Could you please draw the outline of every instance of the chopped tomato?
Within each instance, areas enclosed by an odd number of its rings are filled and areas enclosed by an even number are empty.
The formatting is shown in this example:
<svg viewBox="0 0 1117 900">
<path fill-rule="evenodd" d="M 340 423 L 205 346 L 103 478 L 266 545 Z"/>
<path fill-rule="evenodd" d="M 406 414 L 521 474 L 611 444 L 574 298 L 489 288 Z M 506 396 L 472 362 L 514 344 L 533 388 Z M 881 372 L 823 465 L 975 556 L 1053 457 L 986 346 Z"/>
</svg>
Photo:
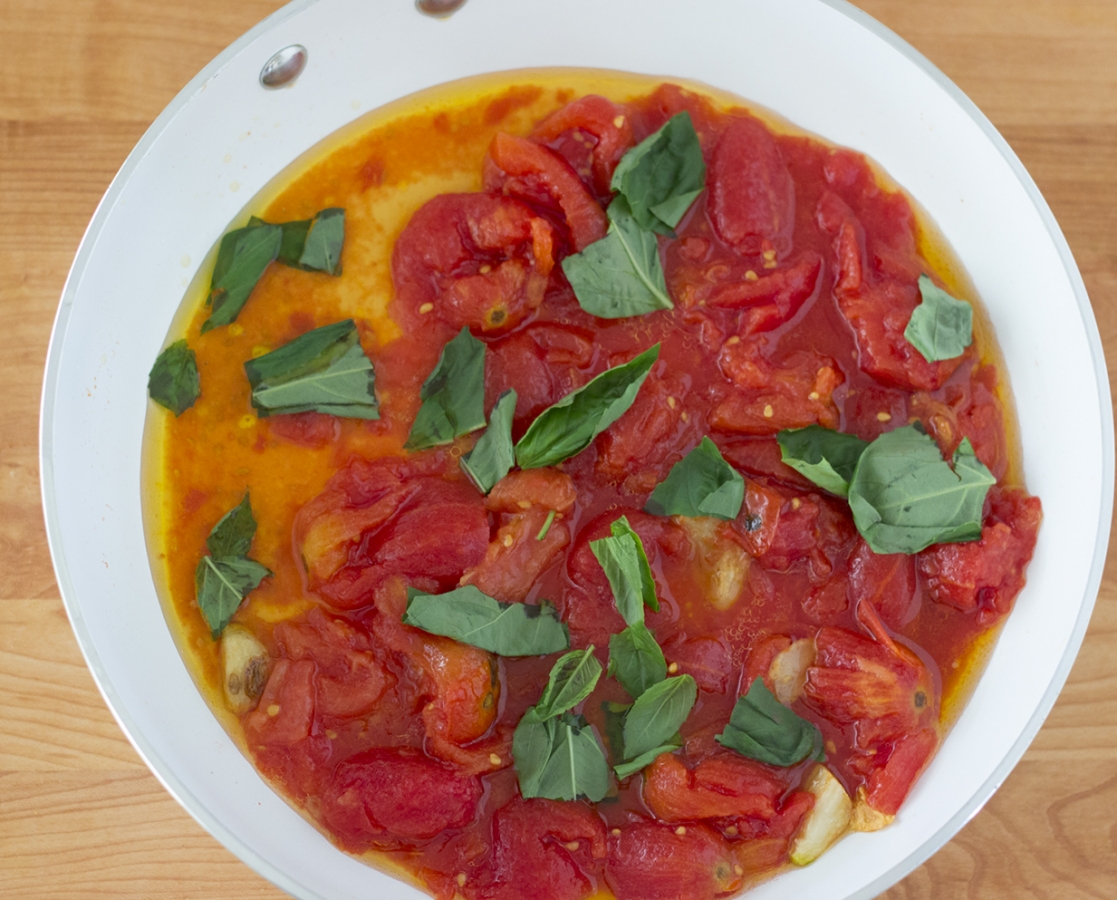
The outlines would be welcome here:
<svg viewBox="0 0 1117 900">
<path fill-rule="evenodd" d="M 850 208 L 836 194 L 826 193 L 819 202 L 817 217 L 820 227 L 834 238 L 838 275 L 834 290 L 840 310 L 854 330 L 861 369 L 883 383 L 911 390 L 934 390 L 941 386 L 960 364 L 965 355 L 953 359 L 930 362 L 904 337 L 904 332 L 921 297 L 915 278 L 901 280 L 867 271 L 863 265 L 863 249 L 860 245 L 864 232 Z"/>
<path fill-rule="evenodd" d="M 596 471 L 608 481 L 621 484 L 631 493 L 649 492 L 665 477 L 674 463 L 681 459 L 687 446 L 697 442 L 700 422 L 697 416 L 687 415 L 684 406 L 688 392 L 687 379 L 681 376 L 652 374 L 645 381 L 633 404 L 618 421 L 597 438 L 598 453 Z"/>
<path fill-rule="evenodd" d="M 720 238 L 743 254 L 756 255 L 771 252 L 774 260 L 790 253 L 795 222 L 795 186 L 777 144 L 769 131 L 757 119 L 741 117 L 734 119 L 726 129 L 714 150 L 708 176 L 708 207 L 711 221 Z"/>
<path fill-rule="evenodd" d="M 606 829 L 596 813 L 585 803 L 514 799 L 493 816 L 493 848 L 491 860 L 461 887 L 468 900 L 580 900 L 591 893 L 593 886 L 590 876 L 596 874 L 606 854 Z"/>
<path fill-rule="evenodd" d="M 843 383 L 844 377 L 833 360 L 811 351 L 796 351 L 780 364 L 773 363 L 762 353 L 767 341 L 762 335 L 749 338 L 730 338 L 724 345 L 718 358 L 721 371 L 736 387 L 724 393 L 723 398 L 708 415 L 709 425 L 717 431 L 744 434 L 774 434 L 781 430 L 816 424 L 833 429 L 839 424 L 839 414 L 832 397 L 834 390 Z"/>
<path fill-rule="evenodd" d="M 739 667 L 735 667 L 730 650 L 723 641 L 715 637 L 696 637 L 687 639 L 673 639 L 663 644 L 663 651 L 668 664 L 676 664 L 680 673 L 692 675 L 700 689 L 713 693 L 723 693 L 728 689 L 731 679 L 737 675 Z"/>
<path fill-rule="evenodd" d="M 855 607 L 863 602 L 871 604 L 884 623 L 894 630 L 900 629 L 915 617 L 919 608 L 919 595 L 916 590 L 915 557 L 904 554 L 877 554 L 861 538 L 849 562 L 849 596 Z"/>
<path fill-rule="evenodd" d="M 778 799 L 787 789 L 786 781 L 776 775 L 774 769 L 735 754 L 724 752 L 699 763 L 694 769 L 688 769 L 676 755 L 669 753 L 660 755 L 645 771 L 643 797 L 650 810 L 661 820 L 667 822 L 680 822 L 704 819 L 727 819 L 750 818 L 765 820 L 775 817 Z"/>
<path fill-rule="evenodd" d="M 485 504 L 491 511 L 505 513 L 520 513 L 532 507 L 554 511 L 566 515 L 572 511 L 576 498 L 576 492 L 571 477 L 555 468 L 546 467 L 534 469 L 514 471 L 498 481 L 486 499 Z"/>
<path fill-rule="evenodd" d="M 477 778 L 465 776 L 412 750 L 380 748 L 360 752 L 338 765 L 321 801 L 320 814 L 338 840 L 348 849 L 359 852 L 373 845 L 396 845 L 411 846 L 434 837 L 448 829 L 461 828 L 471 821 L 482 794 L 482 786 Z"/>
<path fill-rule="evenodd" d="M 778 270 L 769 275 L 722 286 L 712 291 L 707 303 L 711 306 L 747 310 L 742 333 L 746 335 L 771 330 L 793 318 L 806 301 L 816 294 L 820 283 L 821 258 L 813 253 L 788 268 Z"/>
<path fill-rule="evenodd" d="M 528 140 L 499 133 L 493 139 L 484 167 L 484 182 L 486 189 L 515 197 L 535 206 L 553 209 L 566 225 L 574 251 L 579 252 L 605 236 L 607 225 L 605 212 L 587 189 L 577 174 L 563 158 L 548 148 Z"/>
<path fill-rule="evenodd" d="M 484 193 L 438 195 L 418 210 L 398 238 L 392 260 L 392 275 L 396 290 L 394 309 L 407 328 L 418 328 L 435 318 L 453 332 L 465 326 L 480 332 L 503 332 L 520 323 L 541 304 L 553 264 L 553 232 L 549 223 L 513 198 Z"/>
<path fill-rule="evenodd" d="M 938 744 L 938 734 L 932 729 L 926 729 L 912 734 L 904 735 L 887 748 L 886 758 L 883 764 L 873 770 L 868 780 L 866 798 L 872 808 L 886 815 L 895 815 L 919 775 L 930 759 Z"/>
<path fill-rule="evenodd" d="M 804 817 L 814 806 L 814 795 L 805 791 L 793 791 L 782 803 L 777 814 L 750 833 L 738 828 L 745 840 L 732 845 L 735 857 L 743 869 L 750 874 L 767 872 L 787 863 L 789 845 Z"/>
<path fill-rule="evenodd" d="M 525 600 L 540 575 L 559 559 L 570 540 L 569 530 L 566 524 L 556 519 L 549 521 L 554 515 L 554 511 L 538 506 L 531 507 L 507 518 L 507 522 L 501 525 L 478 565 L 467 570 L 461 578 L 461 584 L 472 584 L 486 594 L 503 602 L 519 602 Z"/>
<path fill-rule="evenodd" d="M 407 474 L 387 463 L 377 474 L 387 487 L 370 506 L 336 509 L 317 499 L 301 511 L 295 534 L 302 534 L 302 555 L 308 567 L 310 587 L 337 609 L 355 609 L 370 605 L 377 587 L 390 576 L 429 578 L 445 589 L 456 585 L 464 572 L 483 559 L 491 536 L 488 515 L 478 494 L 462 479 L 454 481 L 433 477 L 407 478 Z M 342 488 L 329 485 L 324 493 L 335 503 Z M 328 509 L 317 515 L 324 504 Z"/>
<path fill-rule="evenodd" d="M 336 440 L 340 434 L 340 421 L 337 417 L 316 412 L 305 412 L 296 414 L 271 416 L 266 419 L 271 433 L 293 443 L 312 448 L 321 448 Z"/>
<path fill-rule="evenodd" d="M 965 611 L 977 611 L 978 624 L 989 625 L 1010 611 L 1015 598 L 1024 586 L 1024 571 L 1033 554 L 1042 513 L 1040 501 L 1021 490 L 993 487 L 990 491 L 980 541 L 935 545 L 918 554 L 918 566 L 931 600 Z"/>
<path fill-rule="evenodd" d="M 744 869 L 739 871 L 731 849 L 712 829 L 701 825 L 673 826 L 647 822 L 638 822 L 623 828 L 621 834 L 610 838 L 605 877 L 617 900 L 704 900 L 740 889 Z"/>
<path fill-rule="evenodd" d="M 609 196 L 611 179 L 617 164 L 634 142 L 631 119 L 623 107 L 597 95 L 586 95 L 563 107 L 544 120 L 531 134 L 532 139 L 548 145 L 560 153 L 577 170 L 579 161 L 588 155 L 594 191 L 601 198 Z"/>
<path fill-rule="evenodd" d="M 591 376 L 583 373 L 593 361 L 594 349 L 592 333 L 581 329 L 549 323 L 530 324 L 521 331 L 492 343 L 486 368 L 486 408 L 491 409 L 502 390 L 513 389 L 518 393 L 513 433 L 518 438 L 539 413 L 588 381 Z"/>
<path fill-rule="evenodd" d="M 319 608 L 311 611 L 304 623 L 284 622 L 277 626 L 274 634 L 279 648 L 286 658 L 294 660 L 309 660 L 315 663 L 314 685 L 317 715 L 347 718 L 368 714 L 395 678 L 381 664 L 369 636 L 356 625 L 325 615 Z"/>
<path fill-rule="evenodd" d="M 251 745 L 272 745 L 290 747 L 309 736 L 314 717 L 315 697 L 314 685 L 315 663 L 308 659 L 293 661 L 281 658 L 274 666 L 256 708 L 243 718 L 245 731 Z"/>
</svg>

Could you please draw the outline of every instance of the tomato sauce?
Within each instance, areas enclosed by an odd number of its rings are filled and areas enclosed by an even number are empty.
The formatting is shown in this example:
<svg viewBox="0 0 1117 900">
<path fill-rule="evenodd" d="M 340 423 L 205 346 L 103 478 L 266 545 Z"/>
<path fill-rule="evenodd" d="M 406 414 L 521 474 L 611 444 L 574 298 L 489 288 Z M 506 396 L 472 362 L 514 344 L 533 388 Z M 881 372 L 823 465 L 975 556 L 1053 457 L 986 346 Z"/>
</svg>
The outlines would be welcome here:
<svg viewBox="0 0 1117 900">
<path fill-rule="evenodd" d="M 747 761 L 714 743 L 740 695 L 796 642 L 809 641 L 814 663 L 792 709 L 821 728 L 831 773 L 879 825 L 892 817 L 966 698 L 1002 617 L 1021 587 L 1039 523 L 1039 502 L 1024 494 L 1005 375 L 990 330 L 977 307 L 974 345 L 959 360 L 927 364 L 902 338 L 921 272 L 976 304 L 967 280 L 917 206 L 866 160 L 731 100 L 631 76 L 563 72 L 454 85 L 377 113 L 286 174 L 250 211 L 274 223 L 309 217 L 329 206 L 347 210 L 342 277 L 270 266 L 234 325 L 202 334 L 204 284 L 192 290 L 173 332 L 196 349 L 203 395 L 182 417 L 153 412 L 145 436 L 148 540 L 168 619 L 193 676 L 217 715 L 266 778 L 339 846 L 410 878 L 440 898 L 706 898 L 738 891 L 788 865 L 788 846 L 814 802 L 803 786 L 810 762 L 784 769 Z M 681 730 L 684 744 L 595 803 L 520 799 L 510 745 L 512 729 L 538 697 L 555 658 L 501 658 L 400 624 L 406 585 L 437 593 L 473 581 L 501 600 L 555 603 L 577 648 L 594 645 L 604 663 L 610 636 L 625 626 L 590 546 L 623 513 L 643 540 L 662 606 L 646 616 L 672 672 L 692 674 L 699 698 Z M 966 436 L 995 477 L 979 543 L 936 546 L 912 556 L 877 556 L 858 535 L 845 505 L 781 463 L 775 432 L 814 423 L 869 439 L 917 420 L 949 455 Z M 539 412 L 603 371 L 659 343 L 661 354 L 628 413 L 552 475 L 509 481 L 484 500 L 456 465 L 477 435 L 412 455 L 402 449 L 420 403 L 419 389 L 444 346 L 465 324 L 486 344 L 485 411 L 511 386 L 519 393 L 512 435 L 518 439 Z M 580 308 L 558 263 L 604 236 L 611 171 L 626 151 L 683 109 L 691 115 L 707 165 L 707 187 L 659 250 L 674 309 L 617 320 L 596 319 Z M 381 419 L 370 422 L 313 414 L 256 418 L 242 364 L 314 328 L 352 316 L 376 370 Z M 247 598 L 234 619 L 267 648 L 270 675 L 254 707 L 235 715 L 225 701 L 223 659 L 194 602 L 194 572 L 211 527 L 249 490 L 258 528 L 251 554 L 275 573 Z M 642 511 L 650 491 L 707 434 L 747 482 L 745 507 L 737 521 L 654 517 Z M 607 706 L 630 698 L 615 680 L 603 678 L 581 711 L 604 738 Z"/>
</svg>

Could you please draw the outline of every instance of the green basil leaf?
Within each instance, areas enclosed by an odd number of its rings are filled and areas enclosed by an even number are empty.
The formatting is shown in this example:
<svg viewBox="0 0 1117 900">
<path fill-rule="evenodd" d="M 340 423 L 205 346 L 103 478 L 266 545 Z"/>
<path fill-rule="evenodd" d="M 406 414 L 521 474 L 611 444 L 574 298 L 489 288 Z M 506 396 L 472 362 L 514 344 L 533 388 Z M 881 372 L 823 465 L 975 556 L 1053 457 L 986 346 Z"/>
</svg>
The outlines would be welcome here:
<svg viewBox="0 0 1117 900">
<path fill-rule="evenodd" d="M 540 699 L 534 708 L 539 718 L 545 720 L 561 714 L 571 709 L 586 698 L 595 687 L 602 673 L 602 666 L 593 653 L 594 649 L 592 645 L 585 649 L 573 651 L 564 655 L 553 666 L 546 686 Z"/>
<path fill-rule="evenodd" d="M 249 592 L 255 589 L 264 578 L 274 574 L 256 561 L 240 556 L 214 558 L 207 555 L 200 560 L 195 573 L 196 600 L 215 640 L 219 637 Z"/>
<path fill-rule="evenodd" d="M 207 547 L 211 556 L 218 557 L 247 556 L 257 528 L 257 524 L 252 513 L 249 493 L 246 492 L 240 503 L 224 515 L 213 528 L 207 540 Z"/>
<path fill-rule="evenodd" d="M 632 697 L 638 698 L 649 688 L 667 678 L 667 666 L 664 655 L 654 636 L 643 622 L 639 621 L 628 626 L 621 632 L 610 637 L 608 675 L 616 678 Z"/>
<path fill-rule="evenodd" d="M 666 743 L 680 728 L 689 714 L 697 698 L 697 686 L 693 677 L 685 674 L 666 679 L 650 687 L 637 698 L 625 717 L 624 740 L 626 757 L 632 760 Z"/>
<path fill-rule="evenodd" d="M 929 362 L 958 358 L 972 342 L 972 308 L 969 303 L 955 298 L 936 286 L 928 276 L 921 275 L 918 282 L 921 295 L 921 303 L 913 312 L 903 335 Z"/>
<path fill-rule="evenodd" d="M 666 479 L 655 487 L 645 506 L 645 512 L 662 516 L 678 515 L 691 517 L 712 516 L 727 520 L 737 519 L 744 501 L 745 486 L 743 477 L 725 461 L 715 444 L 706 436 L 702 441 L 672 468 Z"/>
<path fill-rule="evenodd" d="M 513 732 L 512 753 L 514 766 L 516 770 L 522 796 L 526 798 L 539 796 L 539 783 L 549 761 L 554 743 L 557 719 L 542 720 L 536 713 L 535 708 L 531 707 L 524 714 Z"/>
<path fill-rule="evenodd" d="M 620 762 L 625 758 L 623 734 L 625 716 L 632 705 L 631 703 L 621 703 L 613 701 L 606 701 L 600 705 L 604 716 L 605 739 L 608 743 L 611 755 L 614 760 Z"/>
<path fill-rule="evenodd" d="M 329 208 L 320 211 L 312 219 L 276 223 L 282 230 L 282 238 L 277 261 L 287 266 L 308 271 L 320 271 L 336 276 L 341 275 L 340 256 L 344 240 L 344 208 Z M 254 216 L 249 222 L 249 226 L 270 224 Z"/>
<path fill-rule="evenodd" d="M 525 603 L 501 603 L 485 594 L 473 585 L 467 585 L 440 595 L 431 595 L 409 588 L 406 610 L 402 618 L 403 623 L 433 634 L 442 635 L 502 656 L 537 656 L 565 650 L 569 647 L 569 633 L 566 625 L 561 622 L 554 607 L 545 600 L 538 606 Z"/>
<path fill-rule="evenodd" d="M 581 717 L 565 715 L 548 721 L 552 738 L 549 755 L 546 760 L 529 781 L 529 788 L 526 792 L 521 779 L 521 793 L 525 798 L 534 797 L 572 801 L 582 797 L 594 802 L 601 800 L 609 789 L 609 769 L 603 750 L 594 732 Z M 513 756 L 518 769 L 519 765 L 514 732 L 513 745 Z"/>
<path fill-rule="evenodd" d="M 484 401 L 484 375 L 485 345 L 471 334 L 468 327 L 463 327 L 460 333 L 445 345 L 435 367 L 422 386 L 420 396 L 423 402 L 411 429 L 405 448 L 411 450 L 418 450 L 449 443 L 458 437 L 485 426 Z"/>
<path fill-rule="evenodd" d="M 809 756 L 819 761 L 825 760 L 821 733 L 814 724 L 800 717 L 777 700 L 766 687 L 762 678 L 757 678 L 744 696 L 737 700 L 726 729 L 714 738 L 722 745 L 742 755 L 768 764 L 785 767 L 795 765 Z"/>
<path fill-rule="evenodd" d="M 379 419 L 373 366 L 361 347 L 355 322 L 349 319 L 311 330 L 276 350 L 245 363 L 244 368 L 252 389 L 251 401 L 259 417 L 314 411 L 347 418 Z"/>
<path fill-rule="evenodd" d="M 706 170 L 698 137 L 688 112 L 681 112 L 673 117 L 662 127 L 624 155 L 614 173 L 611 186 L 627 200 L 636 221 L 643 229 L 670 234 L 705 186 Z"/>
<path fill-rule="evenodd" d="M 611 319 L 647 314 L 657 310 L 674 308 L 667 291 L 656 235 L 640 227 L 632 216 L 623 197 L 617 197 L 608 208 L 610 223 L 606 237 L 587 246 L 581 253 L 568 256 L 561 265 L 581 307 L 594 316 Z"/>
<path fill-rule="evenodd" d="M 186 339 L 182 339 L 166 347 L 158 356 L 149 374 L 148 388 L 151 399 L 174 413 L 176 417 L 192 406 L 200 394 L 200 379 L 194 351 L 188 347 Z"/>
<path fill-rule="evenodd" d="M 268 265 L 277 258 L 282 239 L 282 229 L 278 226 L 264 223 L 240 228 L 226 234 L 221 241 L 207 299 L 207 306 L 212 306 L 212 312 L 200 329 L 203 334 L 218 326 L 227 325 L 235 320 Z"/>
<path fill-rule="evenodd" d="M 499 480 L 504 479 L 515 463 L 514 447 L 511 435 L 513 418 L 518 397 L 515 390 L 510 389 L 501 393 L 490 414 L 488 427 L 478 440 L 473 449 L 460 457 L 459 465 L 482 494 L 488 494 Z"/>
<path fill-rule="evenodd" d="M 682 746 L 682 740 L 671 740 L 642 754 L 632 760 L 618 765 L 614 767 L 617 778 L 623 780 L 650 765 L 656 758 L 664 753 L 673 752 Z"/>
<path fill-rule="evenodd" d="M 524 469 L 556 465 L 587 448 L 595 438 L 629 409 L 652 366 L 658 358 L 660 345 L 656 344 L 627 363 L 606 370 L 581 388 L 572 392 L 544 411 L 536 418 L 515 447 L 517 464 Z"/>
<path fill-rule="evenodd" d="M 842 497 L 848 497 L 849 484 L 859 459 L 869 444 L 853 435 L 845 434 L 815 425 L 811 425 L 804 428 L 780 431 L 777 436 L 783 462 L 825 490 Z"/>
<path fill-rule="evenodd" d="M 968 439 L 963 439 L 950 464 L 943 459 L 938 446 L 931 437 L 915 426 L 906 426 L 880 436 L 870 444 L 861 456 L 850 484 L 848 500 L 856 527 L 874 552 L 882 554 L 903 553 L 914 554 L 934 544 L 976 540 L 980 538 L 984 501 L 989 488 L 996 482 L 992 473 L 978 460 Z"/>
<path fill-rule="evenodd" d="M 618 611 L 628 625 L 644 621 L 644 605 L 656 611 L 660 608 L 648 559 L 639 536 L 633 531 L 626 517 L 622 516 L 611 524 L 612 536 L 590 542 L 590 548 L 601 565 L 610 584 Z"/>
</svg>

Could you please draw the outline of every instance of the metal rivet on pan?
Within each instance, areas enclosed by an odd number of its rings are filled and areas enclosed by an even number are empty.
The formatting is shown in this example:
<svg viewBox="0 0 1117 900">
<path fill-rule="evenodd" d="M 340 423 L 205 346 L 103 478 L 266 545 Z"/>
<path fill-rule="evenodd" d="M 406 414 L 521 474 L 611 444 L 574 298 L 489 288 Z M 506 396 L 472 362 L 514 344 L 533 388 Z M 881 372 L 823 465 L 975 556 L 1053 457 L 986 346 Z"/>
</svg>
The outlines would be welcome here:
<svg viewBox="0 0 1117 900">
<path fill-rule="evenodd" d="M 422 13 L 436 17 L 446 17 L 457 11 L 465 4 L 466 0 L 416 0 L 416 8 Z"/>
<path fill-rule="evenodd" d="M 292 44 L 275 53 L 266 63 L 260 73 L 260 84 L 266 88 L 273 89 L 288 86 L 299 76 L 305 67 L 308 55 L 306 48 L 297 44 Z"/>
</svg>

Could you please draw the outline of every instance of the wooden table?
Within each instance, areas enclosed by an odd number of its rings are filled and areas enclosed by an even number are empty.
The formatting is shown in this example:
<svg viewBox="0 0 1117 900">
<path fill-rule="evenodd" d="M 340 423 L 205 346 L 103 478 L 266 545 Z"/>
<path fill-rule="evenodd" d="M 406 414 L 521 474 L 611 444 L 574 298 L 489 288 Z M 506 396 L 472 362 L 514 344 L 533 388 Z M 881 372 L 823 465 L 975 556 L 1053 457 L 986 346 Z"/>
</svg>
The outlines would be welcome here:
<svg viewBox="0 0 1117 900">
<path fill-rule="evenodd" d="M 40 509 L 37 457 L 37 417 L 43 364 L 58 297 L 81 235 L 109 181 L 149 124 L 190 78 L 228 43 L 281 5 L 277 0 L 0 0 L 0 558 L 4 575 L 0 580 L 0 896 L 16 898 L 273 898 L 284 896 L 211 839 L 154 780 L 115 724 L 83 662 L 55 585 Z M 859 0 L 858 5 L 894 29 L 945 71 L 993 121 L 1022 159 L 1052 206 L 1080 265 L 1110 358 L 1117 358 L 1117 0 Z M 944 850 L 886 894 L 890 899 L 1117 898 L 1117 571 L 1109 565 L 1084 647 L 1060 700 L 1032 747 L 992 801 Z"/>
</svg>

